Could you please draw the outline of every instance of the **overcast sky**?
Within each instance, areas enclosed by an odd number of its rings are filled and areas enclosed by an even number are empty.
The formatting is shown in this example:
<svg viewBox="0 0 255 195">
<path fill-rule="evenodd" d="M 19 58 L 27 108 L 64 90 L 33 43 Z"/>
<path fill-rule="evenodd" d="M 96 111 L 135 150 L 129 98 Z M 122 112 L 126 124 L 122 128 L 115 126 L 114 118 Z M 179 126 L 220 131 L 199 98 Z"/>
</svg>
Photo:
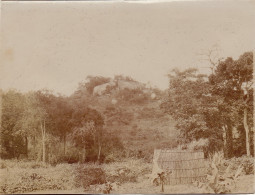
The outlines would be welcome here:
<svg viewBox="0 0 255 195">
<path fill-rule="evenodd" d="M 203 53 L 217 46 L 219 53 L 219 57 L 231 56 L 236 58 L 245 51 L 251 51 L 255 45 L 255 1 L 224 1 L 208 2 L 181 2 L 153 3 L 147 4 L 143 3 L 103 2 L 98 3 L 78 2 L 2 2 L 1 19 L 2 42 L 1 73 L 1 87 L 5 90 L 11 88 L 15 88 L 21 91 L 35 90 L 45 88 L 68 95 L 72 93 L 77 87 L 79 82 L 83 81 L 89 75 L 113 76 L 119 74 L 130 76 L 137 80 L 145 83 L 149 81 L 153 85 L 165 90 L 168 86 L 168 79 L 166 75 L 172 68 L 197 67 L 203 72 L 208 72 L 208 65 L 207 61 L 202 61 L 198 53 Z"/>
</svg>

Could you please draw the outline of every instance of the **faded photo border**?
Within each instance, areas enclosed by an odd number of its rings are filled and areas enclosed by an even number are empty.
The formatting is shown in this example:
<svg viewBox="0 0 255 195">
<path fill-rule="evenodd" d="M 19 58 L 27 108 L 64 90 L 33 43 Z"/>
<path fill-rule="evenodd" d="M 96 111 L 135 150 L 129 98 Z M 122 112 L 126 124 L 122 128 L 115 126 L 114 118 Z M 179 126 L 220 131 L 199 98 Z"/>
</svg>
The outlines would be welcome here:
<svg viewBox="0 0 255 195">
<path fill-rule="evenodd" d="M 255 140 L 254 96 L 255 14 L 255 2 L 250 0 L 182 1 L 130 0 L 73 1 L 49 0 L 33 0 L 25 1 L 1 0 L 0 93 L 0 173 L 0 194 L 34 193 L 39 194 L 203 194 L 254 194 L 255 190 L 254 164 Z"/>
</svg>

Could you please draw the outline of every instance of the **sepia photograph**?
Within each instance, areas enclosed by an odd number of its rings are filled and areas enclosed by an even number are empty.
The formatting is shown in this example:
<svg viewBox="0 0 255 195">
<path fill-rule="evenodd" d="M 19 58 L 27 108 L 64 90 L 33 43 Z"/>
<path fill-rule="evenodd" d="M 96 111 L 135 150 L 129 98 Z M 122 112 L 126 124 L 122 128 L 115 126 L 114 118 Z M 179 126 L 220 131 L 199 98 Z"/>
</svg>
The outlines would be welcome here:
<svg viewBox="0 0 255 195">
<path fill-rule="evenodd" d="M 235 194 L 255 194 L 254 159 L 255 148 L 254 89 L 255 74 L 253 70 L 255 50 L 255 1 L 251 0 L 159 0 L 80 1 L 38 0 L 2 0 L 0 6 L 1 17 L 0 66 L 0 194 Z"/>
</svg>

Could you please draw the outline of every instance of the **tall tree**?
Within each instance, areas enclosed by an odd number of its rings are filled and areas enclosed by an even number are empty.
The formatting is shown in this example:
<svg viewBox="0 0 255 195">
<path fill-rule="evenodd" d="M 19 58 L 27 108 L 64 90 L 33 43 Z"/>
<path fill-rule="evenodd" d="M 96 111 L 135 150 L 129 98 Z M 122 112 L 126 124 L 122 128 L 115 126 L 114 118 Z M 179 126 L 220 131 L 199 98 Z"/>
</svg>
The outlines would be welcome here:
<svg viewBox="0 0 255 195">
<path fill-rule="evenodd" d="M 102 145 L 103 130 L 104 120 L 101 114 L 97 111 L 96 110 L 81 106 L 78 110 L 78 108 L 73 111 L 72 118 L 72 128 L 73 126 L 71 137 L 75 144 L 79 147 L 83 149 L 83 160 L 85 160 L 88 154 L 86 151 L 89 149 L 93 150 L 93 148 L 97 148 L 97 160 L 100 161 Z"/>
<path fill-rule="evenodd" d="M 37 107 L 41 109 L 40 112 L 38 112 L 40 116 L 40 122 L 39 120 L 40 125 L 42 146 L 42 158 L 43 162 L 46 162 L 46 154 L 47 134 L 51 134 L 53 133 L 54 123 L 52 116 L 51 118 L 52 109 L 55 109 L 54 105 L 54 101 L 51 100 L 53 100 L 55 96 L 53 94 L 46 90 L 42 91 L 37 91 L 36 93 L 36 97 L 38 101 L 38 103 Z"/>
<path fill-rule="evenodd" d="M 209 79 L 210 83 L 213 87 L 212 93 L 222 97 L 229 108 L 228 113 L 229 114 L 225 113 L 225 117 L 228 122 L 228 126 L 231 130 L 228 130 L 229 134 L 231 135 L 232 130 L 229 126 L 235 127 L 238 126 L 238 120 L 236 120 L 240 115 L 241 111 L 243 120 L 243 126 L 245 130 L 246 149 L 246 153 L 249 157 L 251 154 L 250 150 L 251 148 L 250 134 L 250 130 L 253 125 L 251 120 L 247 117 L 252 117 L 253 105 L 252 72 L 253 74 L 253 56 L 252 52 L 247 52 L 242 55 L 236 60 L 231 59 L 233 58 L 228 58 L 224 61 L 220 61 L 218 65 L 215 67 L 215 71 L 210 75 Z"/>
<path fill-rule="evenodd" d="M 220 148 L 222 144 L 222 131 L 219 131 L 219 123 L 215 123 L 215 116 L 218 120 L 218 116 L 219 111 L 217 105 L 219 104 L 220 100 L 212 96 L 210 90 L 211 89 L 206 75 L 198 74 L 197 69 L 188 69 L 184 71 L 173 70 L 168 76 L 170 80 L 168 93 L 168 97 L 164 101 L 161 106 L 164 110 L 168 113 L 177 121 L 176 126 L 181 132 L 181 137 L 188 141 L 195 139 L 204 138 L 208 138 L 210 141 L 212 150 L 216 150 Z"/>
<path fill-rule="evenodd" d="M 169 74 L 170 81 L 168 98 L 166 100 L 162 105 L 166 112 L 170 114 L 174 119 L 178 121 L 177 124 L 177 128 L 181 130 L 182 136 L 188 138 L 192 139 L 193 138 L 197 138 L 203 134 L 195 132 L 199 132 L 206 128 L 203 123 L 201 116 L 198 109 L 201 102 L 196 98 L 199 94 L 201 85 L 196 85 L 197 76 L 195 69 L 190 69 L 183 72 L 177 70 L 173 70 L 171 75 Z M 197 86 L 197 89 L 193 88 Z"/>
<path fill-rule="evenodd" d="M 19 121 L 21 120 L 23 111 L 24 111 L 24 96 L 20 93 L 16 91 L 12 90 L 10 90 L 5 93 L 3 93 L 2 100 L 2 121 L 1 128 L 1 156 L 5 158 L 14 158 L 14 157 L 18 158 L 20 154 L 24 154 L 25 148 L 25 142 L 24 138 L 20 132 L 21 127 Z"/>
</svg>

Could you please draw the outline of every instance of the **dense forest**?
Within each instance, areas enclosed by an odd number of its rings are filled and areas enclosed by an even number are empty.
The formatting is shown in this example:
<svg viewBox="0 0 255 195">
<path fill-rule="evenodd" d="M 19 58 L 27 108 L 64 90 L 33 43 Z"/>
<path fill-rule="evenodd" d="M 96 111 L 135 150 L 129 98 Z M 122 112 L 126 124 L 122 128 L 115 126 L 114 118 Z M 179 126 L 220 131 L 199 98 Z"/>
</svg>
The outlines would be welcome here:
<svg viewBox="0 0 255 195">
<path fill-rule="evenodd" d="M 212 66 L 210 75 L 199 74 L 197 69 L 189 69 L 182 71 L 176 69 L 169 73 L 169 88 L 165 91 L 142 84 L 129 77 L 119 75 L 112 78 L 97 76 L 88 76 L 85 81 L 81 82 L 73 94 L 69 96 L 60 95 L 48 90 L 33 91 L 24 93 L 14 90 L 2 91 L 2 105 L 0 153 L 2 159 L 26 159 L 47 162 L 52 164 L 62 162 L 74 163 L 79 162 L 109 162 L 132 156 L 147 158 L 150 162 L 154 148 L 173 148 L 181 145 L 183 149 L 188 148 L 190 143 L 195 141 L 204 140 L 204 144 L 193 149 L 203 149 L 206 155 L 223 149 L 225 158 L 245 155 L 249 156 L 254 155 L 253 108 L 253 76 L 253 52 L 246 52 L 235 60 L 230 57 L 217 63 Z M 169 136 L 165 136 L 166 130 L 171 132 Z M 151 121 L 155 122 L 152 129 Z"/>
</svg>

